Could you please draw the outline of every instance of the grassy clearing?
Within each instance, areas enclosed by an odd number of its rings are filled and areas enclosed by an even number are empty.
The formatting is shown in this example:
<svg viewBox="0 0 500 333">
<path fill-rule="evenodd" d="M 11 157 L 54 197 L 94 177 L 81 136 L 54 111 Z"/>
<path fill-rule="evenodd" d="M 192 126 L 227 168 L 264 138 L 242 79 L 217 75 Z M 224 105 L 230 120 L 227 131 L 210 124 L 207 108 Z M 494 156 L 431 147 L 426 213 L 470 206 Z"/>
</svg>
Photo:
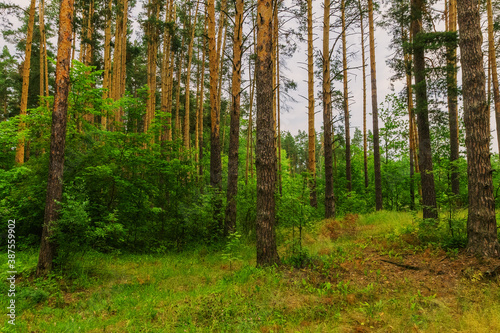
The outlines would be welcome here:
<svg viewBox="0 0 500 333">
<path fill-rule="evenodd" d="M 380 212 L 359 218 L 347 217 L 340 221 L 323 221 L 303 232 L 303 249 L 308 254 L 299 262 L 293 260 L 295 255 L 287 245 L 279 249 L 286 263 L 294 263 L 277 268 L 255 269 L 254 247 L 250 244 L 241 246 L 234 262 L 223 259 L 222 253 L 205 248 L 179 254 L 153 255 L 128 255 L 91 253 L 73 259 L 71 266 L 64 273 L 56 273 L 45 279 L 33 279 L 37 251 L 25 251 L 16 258 L 22 278 L 18 281 L 16 330 L 22 332 L 378 332 L 500 332 L 500 293 L 498 277 L 489 278 L 483 273 L 500 262 L 469 257 L 420 240 L 412 233 L 413 217 L 406 213 Z M 7 284 L 0 284 L 2 304 L 6 304 Z M 1 332 L 13 331 L 10 325 L 3 321 Z M 289 236 L 284 230 L 281 237 Z"/>
</svg>

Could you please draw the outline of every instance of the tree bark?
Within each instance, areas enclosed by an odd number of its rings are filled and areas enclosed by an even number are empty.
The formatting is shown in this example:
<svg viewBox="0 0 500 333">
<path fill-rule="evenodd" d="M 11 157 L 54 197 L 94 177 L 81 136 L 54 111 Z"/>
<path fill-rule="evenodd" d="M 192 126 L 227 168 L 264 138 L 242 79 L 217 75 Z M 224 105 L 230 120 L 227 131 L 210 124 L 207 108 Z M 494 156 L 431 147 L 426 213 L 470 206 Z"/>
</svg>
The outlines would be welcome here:
<svg viewBox="0 0 500 333">
<path fill-rule="evenodd" d="M 382 190 L 381 177 L 380 154 L 379 134 L 378 117 L 377 85 L 376 76 L 375 42 L 374 37 L 373 1 L 374 0 L 368 0 L 369 24 L 370 54 L 371 80 L 372 113 L 373 123 L 373 138 L 374 160 L 375 181 L 376 209 L 377 211 L 383 209 L 383 203 Z"/>
<path fill-rule="evenodd" d="M 332 119 L 331 85 L 330 72 L 330 48 L 329 44 L 330 14 L 330 0 L 324 0 L 324 7 L 323 40 L 323 52 L 322 56 L 323 60 L 323 112 L 324 134 L 324 147 L 325 169 L 325 218 L 335 218 L 335 202 L 333 186 L 333 154 Z"/>
<path fill-rule="evenodd" d="M 467 252 L 488 257 L 498 257 L 500 253 L 500 247 L 497 236 L 497 225 L 495 215 L 495 207 L 493 191 L 492 173 L 489 148 L 490 136 L 488 123 L 489 115 L 487 111 L 487 105 L 485 89 L 485 75 L 483 66 L 482 35 L 480 22 L 479 5 L 477 0 L 461 0 L 458 6 L 458 19 L 460 35 L 460 44 L 463 80 L 464 115 L 466 131 L 467 162 L 468 166 L 469 206 L 467 224 L 468 239 Z"/>
<path fill-rule="evenodd" d="M 235 4 L 235 24 L 233 38 L 233 62 L 231 107 L 230 122 L 230 138 L 228 160 L 228 177 L 227 200 L 225 228 L 225 235 L 234 232 L 236 228 L 236 198 L 238 190 L 238 168 L 239 156 L 238 152 L 239 146 L 240 107 L 241 79 L 241 72 L 243 25 L 243 18 L 244 0 L 237 0 Z"/>
<path fill-rule="evenodd" d="M 412 0 L 411 5 L 414 67 L 415 75 L 415 86 L 416 110 L 418 126 L 419 146 L 419 160 L 421 177 L 422 193 L 423 215 L 424 219 L 429 218 L 437 218 L 438 216 L 435 190 L 431 146 L 431 142 L 429 126 L 427 90 L 425 70 L 425 59 L 423 38 L 424 33 L 422 25 L 422 14 L 424 10 L 424 0 Z"/>
<path fill-rule="evenodd" d="M 496 58 L 496 51 L 494 37 L 493 22 L 494 16 L 493 18 L 492 2 L 491 0 L 487 0 L 488 31 L 488 51 L 491 70 L 491 79 L 493 87 L 493 98 L 495 110 L 495 115 L 497 134 L 497 138 L 498 148 L 500 151 L 500 91 L 499 86 L 497 65 Z"/>
<path fill-rule="evenodd" d="M 280 263 L 277 250 L 275 230 L 275 211 L 276 169 L 276 151 L 274 138 L 275 132 L 273 121 L 272 50 L 272 33 L 273 0 L 258 0 L 257 5 L 257 61 L 256 65 L 257 75 L 257 135 L 256 156 L 257 178 L 257 209 L 256 230 L 257 266 L 268 266 Z"/>
<path fill-rule="evenodd" d="M 20 116 L 23 118 L 27 113 L 28 94 L 29 88 L 29 83 L 31 60 L 31 54 L 33 34 L 35 15 L 35 0 L 31 0 L 29 13 L 28 28 L 26 40 L 25 59 L 23 63 L 22 80 L 22 88 L 20 108 Z M 17 145 L 15 159 L 16 164 L 20 165 L 24 163 L 25 156 L 25 143 L 24 139 L 20 139 Z M 25 127 L 24 119 L 21 119 L 19 126 L 19 132 L 24 131 Z"/>
<path fill-rule="evenodd" d="M 66 126 L 70 77 L 69 73 L 70 69 L 72 32 L 73 22 L 73 0 L 62 0 L 60 6 L 58 49 L 56 71 L 56 88 L 54 105 L 54 109 L 52 117 L 52 127 L 49 170 L 44 221 L 38 262 L 37 267 L 37 276 L 42 276 L 47 274 L 51 270 L 56 251 L 56 245 L 52 237 L 54 233 L 54 228 L 58 219 L 58 211 L 60 207 L 59 203 L 62 198 L 64 155 L 66 132 Z"/>
<path fill-rule="evenodd" d="M 313 61 L 314 63 L 313 44 L 313 25 L 312 4 L 312 0 L 307 0 L 307 23 L 308 45 L 308 49 L 307 53 L 308 59 L 308 164 L 309 178 L 310 200 L 310 205 L 313 207 L 317 207 L 316 180 L 316 138 L 314 113 L 315 109 L 314 88 L 314 68 Z"/>
</svg>

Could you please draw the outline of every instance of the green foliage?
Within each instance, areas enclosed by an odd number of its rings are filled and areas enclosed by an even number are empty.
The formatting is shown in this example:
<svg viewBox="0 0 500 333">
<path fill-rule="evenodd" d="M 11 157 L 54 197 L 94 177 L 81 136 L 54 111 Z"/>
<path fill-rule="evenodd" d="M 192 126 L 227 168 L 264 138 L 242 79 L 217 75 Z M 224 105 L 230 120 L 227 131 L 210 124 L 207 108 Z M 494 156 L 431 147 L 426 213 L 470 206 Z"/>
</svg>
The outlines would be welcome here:
<svg viewBox="0 0 500 333">
<path fill-rule="evenodd" d="M 239 254 L 239 250 L 241 246 L 241 234 L 240 234 L 236 231 L 232 233 L 230 233 L 227 237 L 227 241 L 223 252 L 221 256 L 223 259 L 229 261 L 231 268 L 232 262 L 241 260 L 241 255 Z"/>
</svg>

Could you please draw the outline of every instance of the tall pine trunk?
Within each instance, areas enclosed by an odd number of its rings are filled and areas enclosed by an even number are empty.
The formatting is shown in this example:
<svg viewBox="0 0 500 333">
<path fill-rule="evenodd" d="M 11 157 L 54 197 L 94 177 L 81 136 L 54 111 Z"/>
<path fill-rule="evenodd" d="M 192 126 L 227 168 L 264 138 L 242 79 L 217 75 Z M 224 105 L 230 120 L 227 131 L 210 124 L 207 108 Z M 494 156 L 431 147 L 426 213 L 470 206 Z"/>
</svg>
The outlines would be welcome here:
<svg viewBox="0 0 500 333">
<path fill-rule="evenodd" d="M 58 219 L 59 203 L 62 199 L 63 179 L 64 157 L 69 88 L 70 82 L 70 73 L 71 47 L 73 20 L 73 0 L 62 0 L 60 5 L 59 28 L 58 51 L 57 55 L 54 109 L 52 116 L 52 128 L 50 150 L 50 160 L 43 228 L 38 262 L 37 267 L 37 276 L 42 276 L 47 274 L 51 270 L 56 251 L 56 245 L 51 237 L 53 236 L 54 228 Z"/>
<path fill-rule="evenodd" d="M 366 69 L 365 46 L 364 18 L 364 15 L 361 0 L 358 3 L 360 15 L 361 46 L 362 64 L 362 79 L 363 101 L 363 157 L 364 173 L 364 177 L 365 189 L 367 189 L 369 185 L 368 164 L 368 156 L 367 149 L 368 151 L 367 138 L 367 105 L 366 101 L 367 97 L 366 76 Z"/>
<path fill-rule="evenodd" d="M 323 52 L 322 56 L 323 60 L 323 89 L 322 93 L 323 101 L 323 113 L 324 135 L 324 147 L 325 169 L 325 218 L 335 218 L 335 202 L 333 184 L 333 160 L 332 113 L 331 90 L 330 67 L 330 46 L 329 42 L 330 18 L 330 0 L 324 0 L 323 43 Z"/>
<path fill-rule="evenodd" d="M 376 71 L 375 47 L 374 32 L 373 3 L 373 0 L 368 0 L 369 26 L 370 52 L 371 82 L 372 111 L 373 125 L 373 138 L 374 160 L 375 182 L 375 194 L 376 210 L 382 210 L 383 208 L 382 186 L 381 179 L 380 150 L 379 137 L 378 114 L 377 88 Z"/>
<path fill-rule="evenodd" d="M 33 34 L 34 27 L 35 13 L 35 0 L 31 0 L 29 13 L 28 26 L 26 41 L 25 55 L 25 59 L 23 63 L 22 78 L 22 87 L 20 109 L 20 116 L 22 117 L 26 116 L 27 112 L 28 95 L 31 60 L 31 54 Z M 18 141 L 16 150 L 15 161 L 18 164 L 23 164 L 25 157 L 25 142 L 23 138 Z M 22 132 L 25 128 L 25 124 L 22 118 L 19 124 L 19 131 Z"/>
<path fill-rule="evenodd" d="M 273 125 L 273 119 L 272 50 L 273 46 L 272 41 L 273 29 L 272 31 L 273 1 L 269 0 L 258 0 L 257 5 L 257 57 L 256 61 L 257 79 L 257 135 L 256 156 L 257 178 L 257 209 L 256 230 L 257 266 L 269 266 L 279 263 L 279 258 L 277 250 L 275 230 L 275 215 L 276 165 L 276 151 L 274 138 L 275 132 Z"/>
<path fill-rule="evenodd" d="M 345 6 L 345 0 L 341 0 L 341 11 L 342 33 L 342 52 L 343 74 L 343 100 L 345 132 L 345 148 L 346 168 L 346 172 L 347 192 L 352 192 L 351 156 L 350 133 L 349 96 L 348 84 L 347 59 L 346 29 L 345 14 L 346 9 Z"/>
<path fill-rule="evenodd" d="M 496 55 L 493 26 L 493 19 L 492 0 L 487 0 L 488 31 L 488 49 L 489 59 L 491 70 L 491 79 L 493 87 L 493 98 L 495 110 L 495 115 L 497 134 L 498 149 L 500 150 L 500 93 L 497 68 Z"/>
<path fill-rule="evenodd" d="M 456 195 L 460 194 L 460 177 L 457 164 L 459 157 L 459 126 L 457 106 L 457 97 L 458 93 L 457 84 L 457 66 L 456 51 L 457 45 L 450 45 L 448 44 L 446 48 L 447 64 L 447 93 L 449 116 L 450 144 L 451 179 L 452 193 Z M 448 11 L 448 32 L 456 32 L 456 0 L 449 0 Z"/>
<path fill-rule="evenodd" d="M 233 39 L 233 65 L 231 97 L 230 132 L 230 136 L 228 160 L 228 176 L 227 201 L 225 227 L 224 231 L 226 235 L 235 231 L 236 225 L 236 198 L 238 190 L 238 160 L 240 116 L 241 71 L 243 27 L 243 18 L 244 0 L 237 0 L 235 6 L 235 21 Z"/>
<path fill-rule="evenodd" d="M 437 218 L 438 216 L 434 180 L 429 123 L 427 94 L 426 75 L 425 76 L 424 32 L 422 26 L 422 14 L 424 10 L 424 0 L 412 0 L 411 5 L 412 24 L 413 46 L 413 56 L 415 76 L 415 86 L 416 110 L 418 126 L 419 148 L 419 160 L 421 177 L 422 195 L 423 215 L 424 219 L 429 218 Z"/>
<path fill-rule="evenodd" d="M 314 113 L 315 109 L 314 106 L 315 102 L 314 95 L 314 68 L 313 61 L 314 63 L 313 44 L 313 25 L 312 4 L 312 0 L 307 0 L 307 23 L 308 45 L 308 49 L 307 53 L 308 59 L 308 169 L 309 173 L 310 203 L 311 207 L 317 207 L 316 182 L 316 138 Z"/>
<path fill-rule="evenodd" d="M 485 75 L 483 66 L 482 35 L 480 22 L 479 5 L 477 0 L 461 0 L 458 6 L 458 19 L 460 35 L 460 44 L 463 82 L 464 116 L 466 131 L 466 143 L 467 151 L 469 203 L 467 225 L 468 240 L 467 251 L 472 254 L 481 255 L 489 257 L 498 257 L 500 253 L 500 247 L 497 236 L 497 225 L 495 215 L 495 205 L 493 191 L 492 173 L 489 148 L 490 137 L 489 128 L 489 116 L 485 91 Z"/>
</svg>

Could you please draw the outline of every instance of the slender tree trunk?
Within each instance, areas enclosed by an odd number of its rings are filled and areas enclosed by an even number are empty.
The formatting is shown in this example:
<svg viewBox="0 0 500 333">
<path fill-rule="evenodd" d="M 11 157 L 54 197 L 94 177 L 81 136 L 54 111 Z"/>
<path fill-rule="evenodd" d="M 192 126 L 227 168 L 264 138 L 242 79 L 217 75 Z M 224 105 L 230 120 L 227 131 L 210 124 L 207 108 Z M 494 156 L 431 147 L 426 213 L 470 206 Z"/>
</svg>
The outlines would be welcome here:
<svg viewBox="0 0 500 333">
<path fill-rule="evenodd" d="M 409 141 L 410 175 L 410 209 L 414 211 L 415 205 L 415 192 L 414 188 L 415 159 L 416 155 L 415 148 L 415 135 L 413 107 L 413 100 L 411 66 L 411 54 L 406 49 L 405 45 L 408 41 L 407 35 L 408 35 L 407 31 L 402 26 L 403 43 L 406 78 L 407 102 L 408 113 L 409 117 Z"/>
<path fill-rule="evenodd" d="M 106 99 L 110 97 L 111 85 L 111 25 L 112 9 L 112 5 L 113 1 L 109 0 L 107 4 L 106 13 L 105 39 L 104 46 L 104 66 L 103 89 L 104 87 L 103 99 Z M 101 119 L 101 123 L 103 130 L 106 130 L 108 125 L 107 122 L 107 115 L 102 114 Z"/>
<path fill-rule="evenodd" d="M 40 80 L 40 96 L 49 96 L 48 77 L 47 57 L 46 40 L 46 36 L 44 20 L 45 7 L 44 0 L 40 0 L 39 5 L 39 19 L 40 41 L 40 53 L 39 58 L 40 68 L 39 72 Z"/>
<path fill-rule="evenodd" d="M 493 190 L 492 173 L 489 148 L 490 136 L 488 124 L 489 115 L 487 111 L 487 104 L 485 90 L 485 75 L 483 66 L 482 35 L 480 20 L 479 5 L 477 0 L 461 0 L 458 6 L 458 19 L 460 35 L 460 43 L 463 83 L 464 109 L 464 116 L 466 131 L 466 143 L 467 149 L 469 204 L 467 226 L 468 238 L 467 251 L 472 254 L 481 255 L 489 257 L 498 257 L 500 253 L 500 246 L 498 242 Z"/>
<path fill-rule="evenodd" d="M 382 186 L 381 177 L 380 154 L 379 134 L 378 117 L 377 85 L 376 76 L 375 42 L 374 37 L 373 1 L 374 0 L 368 0 L 369 24 L 370 54 L 371 80 L 372 111 L 373 125 L 373 138 L 374 160 L 375 182 L 376 210 L 382 210 L 383 208 Z"/>
<path fill-rule="evenodd" d="M 198 117 L 199 121 L 198 131 L 199 149 L 199 161 L 200 159 L 199 168 L 199 176 L 202 177 L 203 175 L 203 163 L 201 163 L 203 158 L 204 150 L 203 144 L 204 140 L 203 136 L 204 122 L 204 91 L 205 83 L 204 79 L 205 75 L 205 69 L 206 49 L 205 38 L 203 42 L 202 66 L 202 70 L 201 81 L 200 103 L 198 113 L 199 113 Z M 204 35 L 206 35 L 207 29 L 207 20 L 205 20 L 205 25 L 204 29 L 205 31 Z"/>
<path fill-rule="evenodd" d="M 346 172 L 347 192 L 352 192 L 351 156 L 350 133 L 349 96 L 348 84 L 347 59 L 346 29 L 345 16 L 346 7 L 345 9 L 345 0 L 341 0 L 341 11 L 342 33 L 342 45 L 343 73 L 343 104 L 344 110 L 345 130 L 346 168 Z"/>
<path fill-rule="evenodd" d="M 220 196 L 222 175 L 221 155 L 220 134 L 220 111 L 218 108 L 218 92 L 217 90 L 219 78 L 219 70 L 218 55 L 215 34 L 215 7 L 214 0 L 207 0 L 208 28 L 209 63 L 210 81 L 211 136 L 210 174 L 210 184 Z M 223 219 L 219 216 L 215 217 L 219 222 L 219 231 L 223 231 Z M 221 207 L 217 204 L 215 215 L 219 215 Z"/>
<path fill-rule="evenodd" d="M 197 20 L 199 2 L 196 2 L 196 7 L 194 17 L 191 21 L 189 29 L 191 34 L 190 39 L 188 46 L 187 71 L 186 69 L 185 97 L 185 105 L 184 128 L 184 146 L 186 150 L 190 150 L 190 82 L 192 58 L 195 33 L 196 18 Z"/>
<path fill-rule="evenodd" d="M 66 125 L 68 102 L 68 98 L 70 79 L 69 75 L 71 55 L 71 44 L 73 20 L 73 0 L 62 0 L 60 5 L 58 49 L 56 71 L 56 88 L 52 124 L 51 145 L 49 171 L 43 229 L 37 269 L 37 276 L 42 276 L 47 274 L 51 270 L 56 251 L 56 245 L 51 238 L 53 234 L 55 225 L 58 219 L 59 203 L 62 198 L 64 155 L 66 132 Z"/>
<path fill-rule="evenodd" d="M 272 22 L 273 0 L 258 0 L 257 5 L 257 57 L 256 61 L 257 79 L 257 137 L 256 156 L 257 178 L 257 209 L 256 230 L 257 266 L 268 266 L 278 264 L 279 258 L 277 250 L 275 230 L 275 200 L 274 196 L 276 188 L 276 151 L 274 138 L 275 132 L 273 125 L 273 108 L 272 103 L 273 99 L 272 70 L 272 37 L 273 33 Z"/>
<path fill-rule="evenodd" d="M 154 120 L 156 107 L 157 64 L 159 32 L 157 23 L 159 19 L 160 6 L 160 2 L 156 0 L 149 0 L 148 5 L 148 20 L 146 24 L 146 29 L 148 45 L 147 50 L 148 54 L 147 67 L 148 95 L 148 99 L 146 103 L 146 111 L 144 125 L 144 132 L 148 131 L 151 125 Z"/>
<path fill-rule="evenodd" d="M 330 18 L 330 0 L 324 0 L 323 43 L 323 52 L 322 56 L 323 60 L 323 112 L 324 134 L 324 147 L 325 169 L 325 218 L 335 218 L 335 201 L 333 187 L 333 154 L 332 117 L 331 90 L 330 67 L 330 46 L 329 42 Z"/>
<path fill-rule="evenodd" d="M 493 98 L 495 109 L 495 116 L 497 133 L 497 137 L 498 147 L 500 151 L 500 91 L 499 86 L 497 65 L 496 58 L 496 52 L 494 38 L 493 23 L 493 19 L 492 0 L 487 0 L 488 31 L 488 51 L 491 70 L 491 79 L 493 87 Z"/>
<path fill-rule="evenodd" d="M 360 17 L 361 43 L 362 63 L 362 72 L 363 108 L 363 150 L 364 172 L 364 178 L 365 188 L 368 188 L 369 184 L 368 165 L 368 156 L 367 149 L 368 151 L 367 138 L 367 121 L 366 117 L 367 113 L 367 105 L 366 101 L 367 97 L 366 76 L 366 69 L 365 46 L 364 18 L 364 13 L 361 4 L 361 0 L 358 3 L 359 7 Z"/>
<path fill-rule="evenodd" d="M 22 117 L 26 116 L 27 112 L 28 93 L 29 89 L 29 84 L 31 57 L 31 53 L 33 33 L 35 16 L 35 0 L 31 0 L 29 13 L 28 28 L 26 40 L 25 59 L 23 63 L 22 80 L 22 88 L 20 110 L 20 116 Z M 25 156 L 25 142 L 23 138 L 18 141 L 15 158 L 15 163 L 20 165 L 24 163 Z M 24 120 L 21 119 L 19 126 L 19 130 L 20 132 L 24 131 L 25 127 Z"/>
<path fill-rule="evenodd" d="M 184 56 L 183 50 L 185 41 L 183 37 L 181 49 L 178 60 L 176 78 L 177 76 L 176 102 L 175 114 L 174 127 L 174 139 L 178 139 L 182 137 L 182 127 L 180 123 L 180 100 L 181 82 L 182 64 L 182 60 Z"/>
<path fill-rule="evenodd" d="M 253 156 L 252 152 L 253 146 L 252 148 L 253 136 L 253 117 L 252 119 L 254 96 L 256 77 L 256 71 L 254 68 L 253 75 L 253 80 L 252 77 L 251 64 L 251 60 L 249 60 L 249 77 L 250 85 L 249 108 L 249 113 L 247 135 L 247 145 L 246 164 L 245 183 L 248 184 L 248 180 L 249 168 L 250 170 L 251 178 L 253 178 L 253 160 L 252 156 Z"/>
<path fill-rule="evenodd" d="M 230 139 L 228 159 L 228 177 L 227 200 L 225 228 L 225 235 L 235 231 L 236 227 L 236 199 L 238 188 L 239 137 L 240 117 L 241 74 L 243 26 L 243 20 L 244 0 L 237 0 L 235 4 L 235 21 L 233 39 L 233 62 L 231 107 L 230 134 Z"/>
<path fill-rule="evenodd" d="M 315 116 L 314 112 L 315 110 L 314 106 L 315 102 L 314 95 L 314 68 L 313 61 L 314 63 L 313 44 L 313 25 L 312 4 L 312 0 L 307 0 L 307 16 L 308 50 L 308 129 L 308 169 L 309 173 L 310 203 L 311 207 L 317 207 L 316 182 L 316 137 L 314 117 Z"/>
<path fill-rule="evenodd" d="M 429 218 L 437 218 L 438 216 L 434 180 L 431 147 L 431 142 L 429 126 L 427 91 L 425 72 L 424 43 L 422 37 L 424 33 L 422 26 L 422 13 L 424 9 L 424 0 L 412 0 L 411 4 L 412 20 L 413 46 L 413 52 L 415 79 L 416 111 L 417 115 L 419 143 L 419 159 L 421 176 L 422 192 L 423 215 L 424 219 Z"/>
<path fill-rule="evenodd" d="M 457 84 L 457 72 L 456 45 L 447 45 L 446 53 L 447 57 L 447 86 L 449 118 L 450 142 L 451 181 L 452 193 L 459 196 L 460 190 L 460 176 L 458 171 L 458 167 L 456 164 L 459 158 L 459 127 L 457 105 L 457 97 L 458 93 Z M 448 8 L 449 8 L 448 14 L 449 18 L 448 29 L 449 32 L 456 32 L 456 0 L 450 0 Z"/>
</svg>

